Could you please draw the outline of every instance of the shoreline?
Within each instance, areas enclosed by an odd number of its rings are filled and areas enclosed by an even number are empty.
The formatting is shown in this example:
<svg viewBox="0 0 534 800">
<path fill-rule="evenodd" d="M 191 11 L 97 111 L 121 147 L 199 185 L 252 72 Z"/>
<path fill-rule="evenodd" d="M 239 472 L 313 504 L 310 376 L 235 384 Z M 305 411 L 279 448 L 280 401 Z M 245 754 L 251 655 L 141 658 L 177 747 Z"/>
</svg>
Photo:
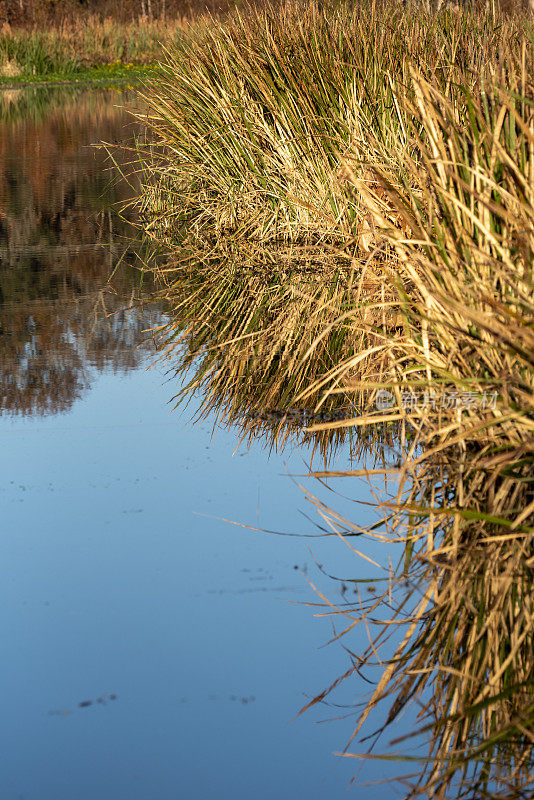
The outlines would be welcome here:
<svg viewBox="0 0 534 800">
<path fill-rule="evenodd" d="M 88 21 L 73 20 L 71 24 L 60 29 L 48 28 L 39 29 L 3 28 L 0 32 L 0 87 L 14 88 L 27 85 L 97 81 L 108 81 L 112 82 L 134 80 L 153 73 L 167 48 L 172 47 L 182 36 L 185 30 L 184 21 L 177 19 L 165 21 L 157 20 L 142 25 L 137 22 L 119 23 L 110 19 L 99 20 L 93 19 Z"/>
<path fill-rule="evenodd" d="M 0 76 L 0 91 L 33 87 L 51 87 L 56 86 L 97 85 L 108 84 L 113 85 L 131 82 L 139 82 L 142 78 L 152 76 L 157 73 L 157 63 L 147 65 L 141 65 L 129 68 L 123 67 L 106 70 L 100 66 L 86 69 L 78 73 L 61 75 L 61 73 L 50 75 L 23 75 L 10 77 Z"/>
</svg>

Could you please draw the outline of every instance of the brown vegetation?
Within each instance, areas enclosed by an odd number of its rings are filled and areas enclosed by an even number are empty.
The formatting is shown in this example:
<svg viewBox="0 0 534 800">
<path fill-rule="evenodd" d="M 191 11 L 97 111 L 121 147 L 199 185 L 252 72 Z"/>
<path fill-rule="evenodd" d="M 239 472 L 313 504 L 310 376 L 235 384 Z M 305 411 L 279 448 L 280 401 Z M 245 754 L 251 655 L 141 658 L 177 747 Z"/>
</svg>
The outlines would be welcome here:
<svg viewBox="0 0 534 800">
<path fill-rule="evenodd" d="M 122 23 L 128 23 L 141 21 L 187 19 L 207 13 L 218 14 L 227 12 L 234 4 L 231 0 L 128 0 L 118 3 L 107 0 L 0 0 L 0 25 L 5 24 L 15 27 L 32 27 L 38 25 L 44 25 L 56 28 L 69 27 L 73 21 L 77 24 L 93 24 L 107 19 Z"/>
</svg>

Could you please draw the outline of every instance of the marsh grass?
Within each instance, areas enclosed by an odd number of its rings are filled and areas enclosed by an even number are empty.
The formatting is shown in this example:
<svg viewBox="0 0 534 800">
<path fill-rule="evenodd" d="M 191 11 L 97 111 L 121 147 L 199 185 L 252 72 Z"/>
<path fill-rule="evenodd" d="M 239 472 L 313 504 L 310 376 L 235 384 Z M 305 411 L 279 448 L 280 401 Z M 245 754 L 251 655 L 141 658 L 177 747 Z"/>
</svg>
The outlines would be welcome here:
<svg viewBox="0 0 534 800">
<path fill-rule="evenodd" d="M 176 310 L 166 334 L 167 356 L 199 368 L 184 392 L 206 388 L 205 409 L 216 407 L 235 417 L 248 408 L 308 406 L 316 412 L 355 406 L 366 410 L 351 418 L 311 425 L 310 434 L 356 431 L 396 431 L 396 469 L 384 468 L 399 483 L 383 505 L 383 527 L 365 531 L 330 511 L 331 530 L 403 542 L 404 556 L 381 599 L 352 607 L 325 605 L 341 636 L 363 621 L 375 630 L 367 653 L 352 654 L 354 675 L 378 660 L 383 644 L 396 646 L 347 746 L 348 756 L 377 704 L 390 703 L 384 731 L 409 704 L 419 704 L 419 731 L 428 737 L 428 751 L 408 792 L 436 797 L 522 797 L 531 792 L 534 732 L 533 696 L 534 440 L 534 63 L 533 28 L 529 18 L 469 10 L 428 15 L 420 9 L 375 4 L 372 8 L 339 6 L 327 13 L 293 6 L 243 16 L 190 33 L 168 57 L 161 79 L 144 90 L 153 142 L 140 149 L 144 186 L 139 202 L 144 231 L 166 255 L 157 271 L 162 291 Z M 392 391 L 394 407 L 383 410 L 373 406 L 378 388 Z M 443 390 L 470 403 L 442 402 Z M 406 398 L 425 395 L 427 402 L 406 405 Z M 376 617 L 380 600 L 391 617 Z M 486 394 L 498 397 L 493 405 L 482 402 Z"/>
<path fill-rule="evenodd" d="M 37 78 L 44 79 L 50 76 L 68 78 L 92 68 L 100 68 L 105 78 L 105 68 L 124 71 L 156 63 L 162 56 L 164 46 L 174 43 L 183 27 L 182 20 L 122 23 L 110 19 L 104 20 L 95 17 L 79 22 L 63 23 L 60 28 L 20 29 L 4 26 L 0 31 L 0 80 L 7 82 L 15 78 L 20 81 Z"/>
<path fill-rule="evenodd" d="M 372 167 L 365 185 L 347 164 L 347 177 L 372 219 L 376 236 L 391 250 L 401 306 L 416 335 L 385 347 L 391 364 L 393 391 L 434 392 L 443 384 L 480 399 L 489 389 L 499 396 L 494 408 L 481 408 L 480 400 L 469 407 L 404 409 L 400 402 L 390 411 L 415 433 L 409 448 L 404 445 L 397 497 L 389 505 L 387 527 L 397 536 L 404 527 L 406 551 L 402 572 L 427 589 L 410 616 L 396 613 L 387 622 L 409 632 L 401 641 L 354 734 L 377 702 L 393 695 L 389 721 L 411 702 L 420 701 L 422 725 L 431 733 L 430 752 L 418 784 L 434 797 L 445 797 L 457 780 L 461 796 L 527 797 L 532 790 L 534 621 L 532 573 L 534 553 L 534 494 L 532 486 L 534 455 L 534 258 L 534 110 L 531 72 L 524 69 L 527 52 L 524 44 L 517 74 L 499 73 L 500 81 L 463 93 L 462 105 L 412 71 L 413 99 L 403 98 L 407 134 L 417 147 L 417 157 L 400 152 L 394 176 L 385 161 Z"/>
</svg>

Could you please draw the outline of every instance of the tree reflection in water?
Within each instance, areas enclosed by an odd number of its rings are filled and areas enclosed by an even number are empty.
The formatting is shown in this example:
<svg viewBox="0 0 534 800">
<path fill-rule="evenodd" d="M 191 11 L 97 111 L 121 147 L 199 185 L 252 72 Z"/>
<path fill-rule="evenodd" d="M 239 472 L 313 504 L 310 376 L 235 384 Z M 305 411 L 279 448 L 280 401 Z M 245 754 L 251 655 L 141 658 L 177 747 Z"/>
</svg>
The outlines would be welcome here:
<svg viewBox="0 0 534 800">
<path fill-rule="evenodd" d="M 4 96 L 0 142 L 0 408 L 4 414 L 47 414 L 68 410 L 76 398 L 89 387 L 95 371 L 111 370 L 118 372 L 137 368 L 149 343 L 145 332 L 159 312 L 142 308 L 135 248 L 131 240 L 131 225 L 112 211 L 115 204 L 125 202 L 133 188 L 106 163 L 106 151 L 90 146 L 100 141 L 127 143 L 138 130 L 125 110 L 117 105 L 124 99 L 111 92 L 86 92 L 55 108 L 50 104 L 40 107 L 37 101 L 43 97 L 35 91 Z M 114 155 L 124 161 L 128 156 L 125 148 Z M 17 103 L 24 109 L 24 115 L 17 119 Z"/>
</svg>

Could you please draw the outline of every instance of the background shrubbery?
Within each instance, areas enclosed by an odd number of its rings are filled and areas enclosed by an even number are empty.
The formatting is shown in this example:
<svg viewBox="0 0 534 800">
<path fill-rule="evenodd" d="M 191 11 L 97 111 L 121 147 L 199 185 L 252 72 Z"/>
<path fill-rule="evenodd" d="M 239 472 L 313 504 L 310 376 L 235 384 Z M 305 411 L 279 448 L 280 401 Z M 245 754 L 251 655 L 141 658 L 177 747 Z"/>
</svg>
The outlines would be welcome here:
<svg viewBox="0 0 534 800">
<path fill-rule="evenodd" d="M 32 27 L 36 25 L 44 25 L 58 26 L 75 21 L 85 21 L 95 16 L 101 20 L 110 19 L 121 22 L 130 22 L 138 20 L 186 18 L 208 12 L 215 14 L 224 13 L 237 4 L 231 0 L 124 0 L 120 4 L 109 0 L 0 0 L 0 25 Z"/>
</svg>

